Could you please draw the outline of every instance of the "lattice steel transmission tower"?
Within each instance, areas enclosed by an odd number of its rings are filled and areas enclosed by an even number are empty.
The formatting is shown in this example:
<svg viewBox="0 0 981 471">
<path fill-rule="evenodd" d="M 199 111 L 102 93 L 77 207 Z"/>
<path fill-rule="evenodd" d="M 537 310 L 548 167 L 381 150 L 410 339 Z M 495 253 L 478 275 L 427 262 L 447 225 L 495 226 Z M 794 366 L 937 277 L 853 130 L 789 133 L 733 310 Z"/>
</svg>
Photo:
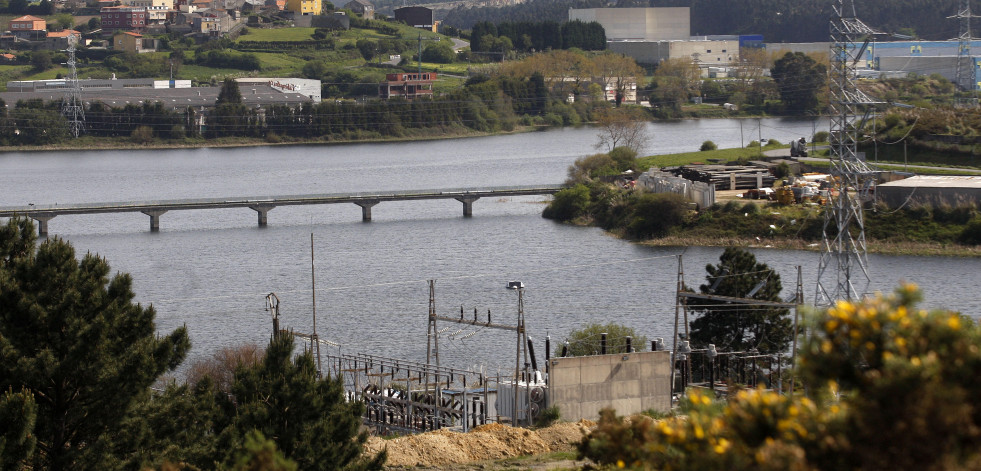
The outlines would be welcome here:
<svg viewBox="0 0 981 471">
<path fill-rule="evenodd" d="M 959 42 L 955 78 L 955 85 L 969 91 L 977 90 L 978 86 L 975 76 L 973 60 L 970 49 L 971 43 L 973 39 L 971 27 L 971 19 L 980 17 L 972 14 L 970 0 L 961 0 L 959 9 L 957 14 L 946 18 L 953 19 L 955 18 L 960 20 L 960 34 L 957 38 Z"/>
<path fill-rule="evenodd" d="M 76 50 L 75 46 L 77 41 L 74 36 L 69 35 L 68 60 L 66 64 L 68 66 L 69 72 L 66 82 L 65 94 L 62 105 L 62 112 L 68 123 L 70 134 L 76 138 L 84 131 L 84 110 L 81 97 L 81 87 L 78 81 L 76 65 Z"/>
<path fill-rule="evenodd" d="M 870 191 L 874 185 L 876 173 L 856 151 L 859 136 L 875 105 L 880 104 L 857 88 L 855 66 L 874 37 L 881 34 L 857 19 L 853 0 L 836 0 L 831 25 L 831 65 L 829 77 L 830 97 L 830 146 L 832 154 L 831 175 L 834 181 L 833 190 L 829 191 L 829 199 L 824 209 L 824 222 L 822 246 L 815 300 L 815 305 L 829 305 L 839 299 L 853 299 L 865 292 L 869 281 L 864 223 L 863 206 L 870 198 Z"/>
</svg>

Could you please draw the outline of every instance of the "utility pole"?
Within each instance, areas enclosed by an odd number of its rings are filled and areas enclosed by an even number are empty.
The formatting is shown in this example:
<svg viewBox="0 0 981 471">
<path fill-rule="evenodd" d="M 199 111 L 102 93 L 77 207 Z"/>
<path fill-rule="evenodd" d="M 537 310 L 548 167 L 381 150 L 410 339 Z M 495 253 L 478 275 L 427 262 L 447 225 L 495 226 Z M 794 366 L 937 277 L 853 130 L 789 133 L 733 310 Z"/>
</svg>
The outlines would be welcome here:
<svg viewBox="0 0 981 471">
<path fill-rule="evenodd" d="M 423 40 L 440 41 L 440 39 L 438 36 L 434 38 L 423 38 L 420 31 L 418 35 L 418 62 L 417 60 L 418 66 L 419 80 L 421 80 L 421 63 L 422 47 L 421 45 Z"/>
<path fill-rule="evenodd" d="M 320 343 L 319 337 L 317 333 L 316 322 L 316 292 L 315 275 L 314 252 L 314 236 L 311 232 L 310 242 L 311 240 L 311 267 L 312 297 L 312 339 L 315 346 L 317 359 L 317 367 L 318 375 L 321 375 L 321 366 Z"/>
</svg>

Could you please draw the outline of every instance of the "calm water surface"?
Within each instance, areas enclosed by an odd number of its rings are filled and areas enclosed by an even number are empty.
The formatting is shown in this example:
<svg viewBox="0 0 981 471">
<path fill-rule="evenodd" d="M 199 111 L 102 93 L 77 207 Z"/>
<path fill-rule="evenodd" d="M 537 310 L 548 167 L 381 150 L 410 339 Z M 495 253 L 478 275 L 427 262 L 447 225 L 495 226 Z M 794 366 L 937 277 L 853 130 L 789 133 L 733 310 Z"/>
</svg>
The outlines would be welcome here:
<svg viewBox="0 0 981 471">
<path fill-rule="evenodd" d="M 161 232 L 148 233 L 149 218 L 141 214 L 59 216 L 49 223 L 50 234 L 71 241 L 79 253 L 94 252 L 106 257 L 113 269 L 132 274 L 138 301 L 155 306 L 161 332 L 187 324 L 194 347 L 190 360 L 208 356 L 221 347 L 247 342 L 266 343 L 271 329 L 270 315 L 264 311 L 264 295 L 275 291 L 281 300 L 282 325 L 304 333 L 311 330 L 310 236 L 314 237 L 319 335 L 340 344 L 344 353 L 364 352 L 418 360 L 425 358 L 428 280 L 435 279 L 438 312 L 458 316 L 461 305 L 470 318 L 476 306 L 483 320 L 489 308 L 495 323 L 514 323 L 517 296 L 503 287 L 509 279 L 525 282 L 525 307 L 530 335 L 539 343 L 549 334 L 555 342 L 584 323 L 613 321 L 632 326 L 649 337 L 671 337 L 678 255 L 684 252 L 685 279 L 694 286 L 704 279 L 704 265 L 717 261 L 722 248 L 644 248 L 607 236 L 599 229 L 564 226 L 541 218 L 542 197 L 477 200 L 473 218 L 461 218 L 462 205 L 454 200 L 378 204 L 373 209 L 373 223 L 360 222 L 360 208 L 354 205 L 280 207 L 269 212 L 269 227 L 256 228 L 256 213 L 247 209 L 169 212 L 161 217 Z M 427 142 L 177 150 L 0 153 L 0 206 L 16 205 L 347 192 L 560 183 L 573 160 L 595 152 L 596 130 L 567 128 L 525 134 Z M 890 291 L 901 278 L 923 285 L 928 305 L 959 310 L 977 318 L 981 305 L 975 294 L 981 260 L 960 258 L 871 256 L 872 289 Z M 696 150 L 705 139 L 730 148 L 749 141 L 761 136 L 785 141 L 827 128 L 827 122 L 771 120 L 709 120 L 651 124 L 650 154 Z M 499 331 L 460 329 L 454 325 L 442 335 L 441 354 L 444 362 L 462 367 L 482 366 L 492 371 L 513 363 L 513 337 Z M 810 252 L 757 249 L 757 258 L 780 271 L 786 290 L 792 290 L 797 264 L 803 267 L 806 298 L 813 297 L 818 255 Z"/>
</svg>

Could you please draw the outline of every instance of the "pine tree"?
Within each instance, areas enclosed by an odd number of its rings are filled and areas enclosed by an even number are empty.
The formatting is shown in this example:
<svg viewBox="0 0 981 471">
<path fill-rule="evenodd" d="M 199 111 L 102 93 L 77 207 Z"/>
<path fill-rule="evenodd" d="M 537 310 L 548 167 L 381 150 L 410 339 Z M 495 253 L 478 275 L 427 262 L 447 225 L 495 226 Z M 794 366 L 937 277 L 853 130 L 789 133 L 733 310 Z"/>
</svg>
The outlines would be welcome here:
<svg viewBox="0 0 981 471">
<path fill-rule="evenodd" d="M 23 391 L 16 393 L 8 389 L 0 398 L 0 469 L 21 469 L 25 460 L 32 455 L 36 442 L 33 432 L 36 416 L 36 404 L 33 397 L 29 392 Z"/>
<path fill-rule="evenodd" d="M 154 309 L 133 302 L 132 279 L 124 273 L 109 277 L 110 267 L 104 259 L 89 253 L 77 261 L 71 244 L 56 238 L 48 239 L 35 248 L 36 237 L 30 220 L 14 218 L 0 229 L 0 390 L 27 390 L 38 404 L 35 430 L 37 449 L 31 460 L 35 469 L 99 469 L 107 446 L 134 403 L 160 375 L 175 368 L 184 358 L 189 346 L 186 328 L 179 328 L 164 337 L 158 337 L 154 325 Z"/>
<path fill-rule="evenodd" d="M 691 340 L 696 346 L 703 347 L 708 344 L 715 344 L 721 351 L 746 351 L 754 347 L 762 354 L 784 352 L 792 338 L 791 324 L 786 309 L 767 308 L 758 306 L 730 304 L 716 301 L 699 300 L 701 314 L 691 323 Z M 706 265 L 706 284 L 700 286 L 700 293 L 742 298 L 747 297 L 754 299 L 779 302 L 782 288 L 779 275 L 764 263 L 758 263 L 754 255 L 742 248 L 730 247 L 725 249 L 717 265 Z M 752 296 L 747 296 L 764 279 L 766 283 Z"/>
<path fill-rule="evenodd" d="M 309 350 L 293 358 L 294 340 L 291 335 L 280 335 L 272 340 L 261 363 L 239 368 L 232 386 L 235 408 L 233 423 L 223 431 L 219 446 L 231 449 L 241 445 L 249 432 L 256 430 L 274 441 L 283 455 L 295 461 L 302 470 L 335 470 L 356 471 L 381 469 L 386 457 L 383 452 L 371 460 L 362 457 L 363 447 L 368 435 L 360 430 L 363 407 L 362 403 L 345 401 L 342 381 L 338 378 L 319 379 L 313 357 Z"/>
</svg>

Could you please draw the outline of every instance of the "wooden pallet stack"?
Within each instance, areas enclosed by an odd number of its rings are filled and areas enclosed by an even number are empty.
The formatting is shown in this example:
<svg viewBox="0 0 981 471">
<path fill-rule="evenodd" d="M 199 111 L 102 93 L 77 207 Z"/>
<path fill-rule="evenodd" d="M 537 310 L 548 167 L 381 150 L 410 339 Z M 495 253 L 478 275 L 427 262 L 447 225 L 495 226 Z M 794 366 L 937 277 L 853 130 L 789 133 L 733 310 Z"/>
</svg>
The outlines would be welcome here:
<svg viewBox="0 0 981 471">
<path fill-rule="evenodd" d="M 694 166 L 682 166 L 671 170 L 677 175 L 690 180 L 713 184 L 716 190 L 727 190 L 750 189 L 768 187 L 772 187 L 775 180 L 772 174 L 763 169 L 757 167 L 741 166 L 709 165 L 696 165 Z"/>
</svg>

